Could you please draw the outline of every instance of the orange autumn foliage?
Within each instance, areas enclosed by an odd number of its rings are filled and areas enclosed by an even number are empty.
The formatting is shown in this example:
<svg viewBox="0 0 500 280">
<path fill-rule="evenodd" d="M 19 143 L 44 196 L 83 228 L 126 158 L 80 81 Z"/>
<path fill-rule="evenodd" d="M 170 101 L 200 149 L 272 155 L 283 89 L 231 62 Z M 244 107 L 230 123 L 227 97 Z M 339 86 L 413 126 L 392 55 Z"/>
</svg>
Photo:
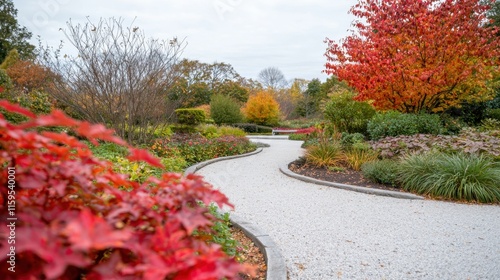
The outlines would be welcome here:
<svg viewBox="0 0 500 280">
<path fill-rule="evenodd" d="M 279 122 L 280 114 L 280 107 L 278 103 L 270 92 L 266 91 L 259 91 L 254 95 L 250 96 L 244 108 L 243 107 L 243 112 L 249 122 L 265 125 L 275 125 Z"/>
<path fill-rule="evenodd" d="M 375 108 L 385 110 L 391 109 L 406 112 L 432 111 L 436 112 L 459 105 L 462 101 L 481 101 L 491 98 L 492 93 L 487 83 L 499 74 L 500 40 L 496 36 L 498 29 L 485 26 L 487 6 L 476 0 L 361 0 L 351 10 L 352 14 L 360 19 L 352 25 L 358 30 L 338 44 L 331 40 L 327 40 L 328 48 L 326 55 L 328 61 L 325 72 L 336 76 L 358 91 L 357 100 L 373 100 Z"/>
<path fill-rule="evenodd" d="M 51 72 L 47 69 L 40 65 L 30 61 L 18 60 L 12 65 L 6 69 L 7 73 L 13 82 L 14 86 L 24 91 L 29 92 L 35 89 L 43 89 L 50 85 L 51 77 Z"/>
</svg>

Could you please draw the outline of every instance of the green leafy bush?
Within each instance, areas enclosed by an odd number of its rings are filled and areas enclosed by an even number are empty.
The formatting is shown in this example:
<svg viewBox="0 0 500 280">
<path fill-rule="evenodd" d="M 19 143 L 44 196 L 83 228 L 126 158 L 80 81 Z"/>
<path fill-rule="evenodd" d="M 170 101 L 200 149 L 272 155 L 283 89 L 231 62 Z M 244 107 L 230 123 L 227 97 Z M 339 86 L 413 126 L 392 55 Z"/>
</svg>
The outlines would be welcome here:
<svg viewBox="0 0 500 280">
<path fill-rule="evenodd" d="M 500 121 L 500 108 L 495 108 L 497 109 L 490 109 L 486 110 L 486 118 L 488 118 L 498 120 Z"/>
<path fill-rule="evenodd" d="M 209 243 L 215 243 L 220 245 L 225 253 L 230 256 L 239 259 L 241 250 L 239 242 L 235 240 L 231 232 L 232 223 L 231 225 L 229 212 L 222 213 L 219 208 L 214 203 L 209 206 L 204 206 L 209 209 L 210 214 L 216 218 L 216 222 L 212 226 L 212 232 L 209 233 L 205 232 L 195 232 L 194 235 L 197 236 L 202 236 L 207 239 Z"/>
<path fill-rule="evenodd" d="M 205 121 L 206 115 L 205 117 L 205 113 L 202 109 L 188 108 L 182 108 L 180 109 L 176 109 L 175 111 L 178 121 L 178 123 L 185 125 L 190 125 L 192 126 L 197 125 Z"/>
<path fill-rule="evenodd" d="M 431 114 L 421 113 L 416 115 L 417 129 L 418 133 L 423 134 L 430 134 L 437 135 L 443 133 L 445 130 L 443 126 L 441 118 L 436 114 Z"/>
<path fill-rule="evenodd" d="M 204 124 L 198 126 L 197 129 L 201 135 L 203 135 L 205 138 L 210 139 L 217 138 L 223 136 L 233 136 L 242 137 L 246 136 L 246 132 L 241 129 L 235 127 L 227 126 L 218 126 L 211 124 Z"/>
<path fill-rule="evenodd" d="M 351 148 L 353 144 L 357 143 L 361 143 L 365 141 L 365 137 L 363 134 L 359 133 L 351 133 L 343 132 L 341 138 L 341 143 L 344 148 Z"/>
<path fill-rule="evenodd" d="M 307 134 L 290 134 L 289 136 L 289 140 L 304 141 L 305 141 L 310 138 L 309 137 Z"/>
<path fill-rule="evenodd" d="M 485 118 L 487 119 L 483 119 L 479 128 L 481 131 L 500 130 L 500 120 L 489 118 Z"/>
<path fill-rule="evenodd" d="M 213 124 L 202 124 L 198 126 L 197 127 L 197 132 L 198 130 L 200 134 L 206 138 L 209 139 L 220 137 L 219 130 L 217 126 Z"/>
<path fill-rule="evenodd" d="M 158 156 L 167 156 L 178 153 L 181 157 L 185 159 L 188 165 L 189 165 L 215 158 L 241 154 L 250 152 L 256 149 L 255 144 L 251 143 L 246 137 L 224 136 L 212 139 L 208 139 L 198 134 L 175 134 L 169 139 L 165 139 L 161 141 L 156 141 L 151 148 Z"/>
<path fill-rule="evenodd" d="M 250 123 L 236 123 L 238 124 L 233 124 L 234 126 L 239 128 L 243 130 L 248 133 L 272 133 L 273 128 L 268 126 L 259 125 Z"/>
<path fill-rule="evenodd" d="M 408 156 L 400 163 L 399 168 L 398 176 L 402 186 L 406 190 L 438 198 L 458 200 L 473 201 L 484 203 L 491 203 L 500 202 L 500 164 L 495 162 L 490 158 L 483 155 L 459 153 L 452 154 L 436 153 L 426 153 Z"/>
<path fill-rule="evenodd" d="M 374 182 L 388 185 L 397 186 L 397 182 L 398 162 L 393 160 L 385 159 L 381 160 L 372 161 L 364 163 L 361 167 L 361 170 L 364 177 Z"/>
<path fill-rule="evenodd" d="M 422 114 L 405 114 L 395 111 L 389 111 L 384 113 L 377 113 L 369 123 L 367 129 L 371 139 L 376 140 L 389 136 L 412 135 L 420 133 L 431 134 L 441 134 L 444 130 L 439 116 L 421 113 Z"/>
<path fill-rule="evenodd" d="M 87 144 L 96 157 L 110 161 L 113 163 L 113 170 L 119 173 L 128 175 L 131 181 L 143 183 L 151 176 L 161 178 L 162 174 L 166 172 L 182 172 L 187 166 L 187 162 L 181 157 L 180 153 L 170 153 L 168 157 L 164 157 L 160 160 L 164 167 L 162 168 L 154 167 L 143 162 L 136 162 L 128 160 L 127 157 L 128 150 L 124 147 L 114 143 L 103 143 L 97 146 L 90 143 Z"/>
<path fill-rule="evenodd" d="M 233 99 L 231 97 L 219 94 L 217 94 L 212 96 L 210 104 L 210 115 L 214 122 L 219 125 L 224 124 L 228 124 L 239 123 L 243 120 L 243 116 L 240 109 L 240 105 Z"/>
<path fill-rule="evenodd" d="M 325 118 L 337 128 L 341 132 L 355 133 L 356 132 L 365 134 L 366 132 L 368 121 L 375 115 L 375 109 L 369 104 L 365 102 L 360 102 L 353 100 L 354 95 L 350 93 L 335 94 L 327 104 L 324 111 Z"/>
<path fill-rule="evenodd" d="M 220 126 L 218 130 L 219 134 L 222 136 L 231 136 L 242 137 L 246 136 L 246 132 L 241 129 L 236 127 L 226 126 Z"/>
</svg>

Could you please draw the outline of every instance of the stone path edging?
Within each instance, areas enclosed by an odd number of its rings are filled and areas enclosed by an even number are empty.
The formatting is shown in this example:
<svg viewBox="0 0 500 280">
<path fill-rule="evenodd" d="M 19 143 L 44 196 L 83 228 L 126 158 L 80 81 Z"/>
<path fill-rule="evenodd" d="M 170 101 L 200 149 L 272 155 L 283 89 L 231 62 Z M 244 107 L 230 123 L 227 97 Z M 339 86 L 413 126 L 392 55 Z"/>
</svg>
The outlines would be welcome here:
<svg viewBox="0 0 500 280">
<path fill-rule="evenodd" d="M 293 178 L 307 182 L 332 187 L 363 193 L 375 195 L 392 197 L 396 198 L 405 199 L 410 199 L 423 200 L 424 197 L 408 193 L 386 190 L 376 189 L 357 186 L 338 183 L 333 182 L 329 182 L 323 181 L 305 176 L 295 173 L 290 170 L 287 165 L 280 166 L 280 171 L 286 175 Z"/>
<path fill-rule="evenodd" d="M 233 225 L 243 231 L 259 248 L 263 254 L 266 261 L 267 270 L 266 273 L 266 279 L 271 280 L 287 280 L 287 272 L 284 259 L 280 252 L 278 247 L 269 235 L 265 233 L 250 223 L 245 221 L 233 213 L 230 214 L 230 219 Z M 263 148 L 258 148 L 256 151 L 244 154 L 213 159 L 196 164 L 186 169 L 184 173 L 185 175 L 189 174 L 193 174 L 200 169 L 210 164 L 220 161 L 232 159 L 254 155 L 261 152 Z"/>
</svg>

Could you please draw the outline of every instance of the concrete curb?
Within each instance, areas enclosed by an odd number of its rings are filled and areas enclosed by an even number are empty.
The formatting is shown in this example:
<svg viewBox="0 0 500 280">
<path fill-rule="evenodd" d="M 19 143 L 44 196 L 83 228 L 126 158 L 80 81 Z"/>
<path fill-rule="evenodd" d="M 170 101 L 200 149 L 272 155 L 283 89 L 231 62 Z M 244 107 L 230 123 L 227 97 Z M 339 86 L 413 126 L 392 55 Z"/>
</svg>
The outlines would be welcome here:
<svg viewBox="0 0 500 280">
<path fill-rule="evenodd" d="M 288 165 L 280 165 L 280 171 L 286 175 L 293 178 L 307 182 L 341 189 L 363 193 L 381 196 L 386 196 L 395 198 L 406 199 L 410 199 L 423 200 L 424 197 L 408 193 L 393 191 L 369 188 L 357 186 L 343 184 L 331 182 L 323 181 L 305 176 L 297 174 L 288 169 Z"/>
<path fill-rule="evenodd" d="M 230 213 L 230 219 L 233 225 L 243 231 L 259 248 L 263 254 L 265 259 L 267 268 L 266 275 L 266 280 L 287 280 L 287 273 L 285 261 L 279 250 L 278 246 L 274 242 L 270 236 L 264 233 L 259 229 L 250 223 L 245 221 L 233 213 Z M 218 158 L 195 164 L 185 170 L 184 175 L 193 174 L 200 169 L 208 165 L 219 161 L 232 159 L 254 155 L 259 153 L 264 149 L 259 147 L 256 151 L 241 155 L 231 156 Z"/>
<path fill-rule="evenodd" d="M 240 155 L 230 156 L 217 158 L 198 163 L 194 165 L 191 166 L 185 170 L 184 174 L 187 174 L 194 173 L 200 169 L 210 164 L 220 161 L 233 159 L 243 157 L 254 155 L 260 153 L 262 150 L 262 148 L 257 148 L 255 151 L 248 153 Z"/>
<path fill-rule="evenodd" d="M 264 233 L 258 228 L 251 224 L 243 220 L 238 216 L 231 212 L 230 218 L 234 226 L 238 228 L 248 236 L 256 245 L 260 249 L 263 254 L 266 261 L 267 268 L 266 275 L 266 279 L 271 280 L 287 280 L 287 272 L 285 262 L 283 257 L 280 252 L 278 247 L 269 235 Z"/>
</svg>

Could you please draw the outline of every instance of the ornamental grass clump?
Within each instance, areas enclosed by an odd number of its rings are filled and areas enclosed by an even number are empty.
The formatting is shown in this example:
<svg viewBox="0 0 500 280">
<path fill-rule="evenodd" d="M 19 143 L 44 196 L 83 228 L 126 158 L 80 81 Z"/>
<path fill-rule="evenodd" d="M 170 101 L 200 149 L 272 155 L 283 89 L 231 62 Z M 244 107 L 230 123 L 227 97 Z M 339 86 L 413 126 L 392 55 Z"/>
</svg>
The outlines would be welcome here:
<svg viewBox="0 0 500 280">
<path fill-rule="evenodd" d="M 474 201 L 482 203 L 496 203 L 500 202 L 500 164 L 493 161 L 490 157 L 483 155 L 459 153 L 448 154 L 431 152 L 429 153 L 408 156 L 402 160 L 399 166 L 398 176 L 402 186 L 406 190 L 438 198 L 466 201 Z"/>
<path fill-rule="evenodd" d="M 338 165 L 342 161 L 343 157 L 342 150 L 340 143 L 333 141 L 329 141 L 321 140 L 318 144 L 314 145 L 308 147 L 305 157 L 306 158 L 306 162 L 319 167 L 325 167 Z"/>
</svg>

